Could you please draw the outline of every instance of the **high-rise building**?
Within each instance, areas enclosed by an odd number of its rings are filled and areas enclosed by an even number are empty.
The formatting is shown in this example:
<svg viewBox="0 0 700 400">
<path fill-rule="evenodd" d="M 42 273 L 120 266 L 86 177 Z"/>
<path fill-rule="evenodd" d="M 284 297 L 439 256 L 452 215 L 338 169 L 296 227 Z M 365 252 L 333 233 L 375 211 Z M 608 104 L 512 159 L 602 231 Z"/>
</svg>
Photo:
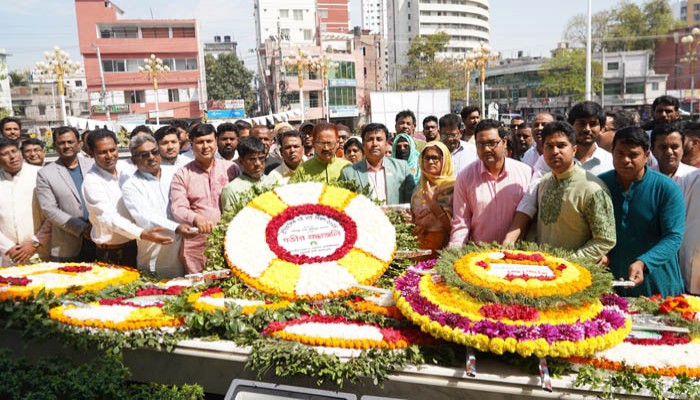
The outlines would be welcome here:
<svg viewBox="0 0 700 400">
<path fill-rule="evenodd" d="M 233 41 L 231 35 L 224 35 L 222 41 L 222 36 L 216 35 L 213 42 L 204 42 L 204 55 L 211 55 L 218 59 L 219 54 L 227 53 L 231 53 L 235 54 L 237 47 L 237 42 Z"/>
<path fill-rule="evenodd" d="M 321 32 L 328 33 L 346 33 L 350 30 L 349 17 L 349 4 L 348 0 L 317 0 L 316 4 L 320 25 Z"/>
<path fill-rule="evenodd" d="M 195 118 L 200 116 L 206 97 L 206 81 L 204 77 L 203 58 L 199 45 L 197 23 L 194 19 L 134 20 L 120 19 L 123 11 L 110 0 L 75 0 L 80 52 L 83 57 L 87 87 L 91 108 L 91 119 L 106 119 L 106 109 L 110 110 L 112 120 L 126 119 L 125 114 L 131 114 L 128 118 L 131 123 L 136 119 L 133 114 L 142 115 L 146 122 L 156 122 L 156 97 L 159 105 L 158 115 L 161 122 L 176 118 Z M 152 54 L 161 59 L 171 71 L 158 77 L 158 91 L 154 90 L 153 81 L 139 69 Z M 102 94 L 102 80 L 105 88 Z"/>
<path fill-rule="evenodd" d="M 442 32 L 448 33 L 451 37 L 444 51 L 437 56 L 463 58 L 467 51 L 478 48 L 481 43 L 490 43 L 489 0 L 363 0 L 362 5 L 363 28 L 384 35 L 387 43 L 387 71 L 390 83 L 400 75 L 400 71 L 407 63 L 407 53 L 413 38 Z"/>
<path fill-rule="evenodd" d="M 317 23 L 316 0 L 289 0 L 285 1 L 271 0 L 255 0 L 255 10 L 256 42 L 259 49 L 268 39 L 288 42 L 301 45 L 315 43 L 317 39 Z"/>
<path fill-rule="evenodd" d="M 4 48 L 0 48 L 0 110 L 4 110 L 12 115 L 12 99 L 10 91 L 9 69 L 6 62 L 7 53 L 6 53 Z"/>
</svg>

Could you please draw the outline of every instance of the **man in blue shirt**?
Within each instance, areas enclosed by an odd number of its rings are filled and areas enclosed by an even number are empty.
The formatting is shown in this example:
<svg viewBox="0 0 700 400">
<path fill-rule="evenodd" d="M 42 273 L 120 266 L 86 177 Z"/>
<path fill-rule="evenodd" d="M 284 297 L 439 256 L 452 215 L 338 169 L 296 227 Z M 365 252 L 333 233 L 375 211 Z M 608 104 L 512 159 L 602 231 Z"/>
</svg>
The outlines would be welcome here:
<svg viewBox="0 0 700 400">
<path fill-rule="evenodd" d="M 616 279 L 628 279 L 635 282 L 636 287 L 621 290 L 620 294 L 627 296 L 650 296 L 656 294 L 671 296 L 683 293 L 684 289 L 678 258 L 678 252 L 682 241 L 685 221 L 685 206 L 683 196 L 679 186 L 669 178 L 646 167 L 646 163 L 649 156 L 649 138 L 642 128 L 634 127 L 626 127 L 616 132 L 613 144 L 613 159 L 614 169 L 598 176 L 604 181 L 610 190 L 615 214 L 617 243 L 608 255 L 609 267 Z"/>
</svg>

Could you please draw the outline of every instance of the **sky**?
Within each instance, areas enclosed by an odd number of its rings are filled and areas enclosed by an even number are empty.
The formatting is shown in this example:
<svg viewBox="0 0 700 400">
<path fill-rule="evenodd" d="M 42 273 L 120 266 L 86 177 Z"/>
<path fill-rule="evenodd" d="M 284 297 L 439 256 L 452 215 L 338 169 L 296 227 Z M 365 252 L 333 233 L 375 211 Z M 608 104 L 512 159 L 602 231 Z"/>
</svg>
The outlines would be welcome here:
<svg viewBox="0 0 700 400">
<path fill-rule="evenodd" d="M 73 60 L 82 62 L 79 52 L 74 0 L 0 0 L 0 15 L 4 16 L 0 27 L 0 47 L 10 54 L 7 61 L 10 70 L 33 67 L 36 62 L 43 60 L 43 52 L 58 46 L 70 53 Z M 490 5 L 491 47 L 506 57 L 515 56 L 519 50 L 530 56 L 548 56 L 560 41 L 566 24 L 571 17 L 587 11 L 587 0 L 491 0 Z M 238 54 L 252 69 L 255 65 L 254 55 L 249 51 L 255 46 L 255 27 L 253 17 L 253 0 L 113 0 L 125 12 L 124 19 L 198 18 L 202 40 L 213 41 L 213 36 L 231 34 L 238 45 Z M 361 0 L 350 0 L 351 26 L 361 25 Z M 613 0 L 592 0 L 593 12 L 609 8 L 618 3 Z"/>
</svg>

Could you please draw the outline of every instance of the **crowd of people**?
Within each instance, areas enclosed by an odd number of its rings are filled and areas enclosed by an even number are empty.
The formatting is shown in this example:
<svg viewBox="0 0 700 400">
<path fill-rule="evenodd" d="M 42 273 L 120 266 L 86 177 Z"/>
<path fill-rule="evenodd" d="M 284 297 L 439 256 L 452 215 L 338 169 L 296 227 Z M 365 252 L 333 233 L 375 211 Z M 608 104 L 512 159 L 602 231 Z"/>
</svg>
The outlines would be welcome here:
<svg viewBox="0 0 700 400">
<path fill-rule="evenodd" d="M 482 117 L 480 108 L 468 105 L 459 113 L 425 117 L 420 132 L 414 112 L 408 110 L 397 113 L 393 132 L 382 123 L 367 123 L 356 136 L 349 127 L 325 122 L 252 126 L 243 120 L 215 126 L 197 121 L 187 124 L 179 120 L 154 132 L 142 125 L 130 132 L 129 159 L 119 160 L 117 135 L 106 128 L 79 133 L 74 127 L 55 128 L 51 135 L 58 160 L 45 164 L 44 142 L 21 136 L 21 120 L 9 117 L 0 121 L 0 185 L 4 196 L 0 201 L 0 266 L 10 266 L 40 259 L 64 262 L 100 261 L 136 267 L 164 279 L 202 271 L 206 262 L 206 239 L 227 209 L 255 185 L 268 187 L 309 180 L 330 183 L 340 180 L 352 181 L 369 192 L 372 199 L 387 205 L 410 204 L 410 214 L 420 246 L 433 251 L 474 242 L 512 244 L 522 239 L 569 250 L 607 266 L 617 279 L 632 281 L 635 286 L 620 290 L 625 296 L 700 294 L 700 123 L 679 123 L 679 99 L 662 95 L 652 105 L 653 120 L 640 124 L 639 117 L 630 111 L 607 112 L 597 103 L 588 101 L 575 104 L 565 116 L 542 112 L 529 121 L 516 116 L 508 126 Z"/>
</svg>

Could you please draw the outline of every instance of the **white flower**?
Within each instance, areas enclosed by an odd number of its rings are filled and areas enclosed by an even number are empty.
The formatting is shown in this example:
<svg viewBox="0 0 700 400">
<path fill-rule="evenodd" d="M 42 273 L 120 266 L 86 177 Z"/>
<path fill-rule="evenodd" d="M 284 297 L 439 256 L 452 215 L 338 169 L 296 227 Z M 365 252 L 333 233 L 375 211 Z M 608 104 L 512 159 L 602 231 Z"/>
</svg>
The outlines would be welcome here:
<svg viewBox="0 0 700 400">
<path fill-rule="evenodd" d="M 309 322 L 299 324 L 286 326 L 283 331 L 289 333 L 302 336 L 315 337 L 326 339 L 361 340 L 366 340 L 383 341 L 383 336 L 378 327 L 369 325 L 364 325 L 337 323 L 328 323 Z"/>
<path fill-rule="evenodd" d="M 244 207 L 232 221 L 228 228 L 226 237 L 225 250 L 230 262 L 238 269 L 244 272 L 254 278 L 259 278 L 270 263 L 276 256 L 268 247 L 266 239 L 266 227 L 271 219 L 269 215 L 251 207 Z"/>
</svg>

